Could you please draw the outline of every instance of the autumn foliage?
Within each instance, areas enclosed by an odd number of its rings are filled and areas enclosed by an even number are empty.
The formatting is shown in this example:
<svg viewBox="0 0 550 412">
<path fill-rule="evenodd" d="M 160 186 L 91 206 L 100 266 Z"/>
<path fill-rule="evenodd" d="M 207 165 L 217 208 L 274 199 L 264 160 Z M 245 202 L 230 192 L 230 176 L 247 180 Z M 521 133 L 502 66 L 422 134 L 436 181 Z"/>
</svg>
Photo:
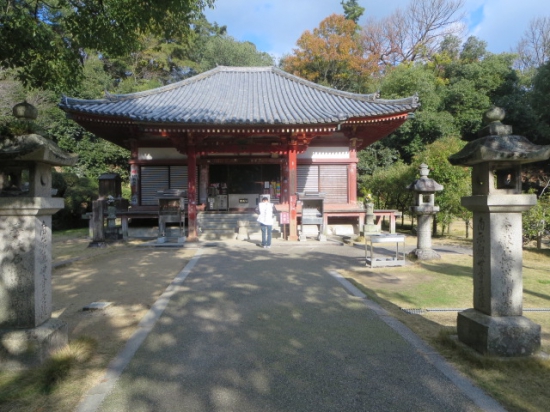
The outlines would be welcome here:
<svg viewBox="0 0 550 412">
<path fill-rule="evenodd" d="M 284 70 L 314 82 L 342 90 L 363 92 L 371 75 L 377 72 L 377 65 L 376 58 L 364 55 L 359 34 L 359 26 L 352 20 L 347 19 L 342 15 L 333 14 L 321 22 L 318 28 L 304 32 L 297 42 L 298 48 L 293 50 L 293 55 L 288 56 L 282 60 L 281 64 Z"/>
</svg>

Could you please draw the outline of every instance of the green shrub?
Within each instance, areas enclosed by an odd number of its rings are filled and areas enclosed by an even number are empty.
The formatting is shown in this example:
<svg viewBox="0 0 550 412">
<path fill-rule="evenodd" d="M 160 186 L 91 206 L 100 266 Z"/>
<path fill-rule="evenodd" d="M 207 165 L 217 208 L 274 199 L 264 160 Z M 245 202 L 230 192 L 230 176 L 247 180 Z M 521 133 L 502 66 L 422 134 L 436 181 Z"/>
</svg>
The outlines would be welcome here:
<svg viewBox="0 0 550 412">
<path fill-rule="evenodd" d="M 52 182 L 53 188 L 58 190 L 57 196 L 64 197 L 65 203 L 65 207 L 52 216 L 52 220 L 53 230 L 60 230 L 84 227 L 88 224 L 86 219 L 82 219 L 82 215 L 92 210 L 92 201 L 98 198 L 98 180 L 87 177 L 78 177 L 76 174 L 67 172 L 54 172 Z"/>
<path fill-rule="evenodd" d="M 541 248 L 540 241 L 546 235 L 550 225 L 550 216 L 549 212 L 550 204 L 550 194 L 543 194 L 538 200 L 536 205 L 527 211 L 523 213 L 522 220 L 524 241 L 528 242 L 533 240 L 537 240 L 537 247 Z"/>
</svg>

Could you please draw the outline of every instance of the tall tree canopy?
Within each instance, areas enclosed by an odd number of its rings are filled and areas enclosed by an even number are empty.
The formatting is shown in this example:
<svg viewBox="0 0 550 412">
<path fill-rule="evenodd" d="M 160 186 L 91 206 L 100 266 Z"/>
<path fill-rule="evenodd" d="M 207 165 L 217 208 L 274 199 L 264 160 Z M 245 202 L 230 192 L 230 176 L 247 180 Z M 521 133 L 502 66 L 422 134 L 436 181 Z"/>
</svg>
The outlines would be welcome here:
<svg viewBox="0 0 550 412">
<path fill-rule="evenodd" d="M 204 46 L 198 68 L 199 72 L 209 70 L 218 66 L 270 66 L 274 65 L 274 60 L 268 53 L 258 51 L 255 45 L 250 42 L 240 42 L 229 36 L 226 35 L 222 36 L 213 36 L 208 39 Z"/>
<path fill-rule="evenodd" d="M 550 144 L 550 60 L 538 68 L 533 84 L 533 91 L 531 99 L 532 105 L 539 120 L 543 125 L 547 134 L 547 139 L 545 144 Z"/>
<path fill-rule="evenodd" d="M 445 76 L 447 84 L 444 95 L 444 108 L 453 115 L 454 121 L 463 139 L 470 140 L 477 138 L 477 133 L 482 127 L 482 115 L 491 105 L 496 104 L 503 93 L 510 92 L 510 87 L 517 87 L 517 77 L 512 67 L 515 55 L 507 54 L 493 54 L 483 51 L 480 58 L 474 58 L 481 52 L 473 52 L 467 45 L 472 44 L 478 45 L 477 41 L 467 41 L 463 47 L 460 60 L 451 62 L 445 69 Z"/>
<path fill-rule="evenodd" d="M 482 126 L 483 113 L 492 105 L 499 105 L 507 110 L 506 122 L 513 125 L 516 133 L 525 135 L 534 140 L 542 142 L 531 107 L 527 102 L 526 91 L 513 68 L 514 55 L 503 53 L 498 55 L 486 52 L 486 43 L 474 37 L 468 38 L 461 48 L 457 48 L 457 43 L 454 37 L 449 37 L 441 44 L 440 51 L 432 56 L 433 61 L 401 64 L 387 69 L 380 81 L 379 89 L 385 98 L 398 98 L 418 93 L 421 104 L 414 117 L 380 143 L 398 150 L 402 159 L 408 162 L 427 145 L 447 136 L 460 136 L 464 139 L 471 140 L 477 137 L 477 132 Z"/>
<path fill-rule="evenodd" d="M 180 39 L 190 31 L 189 23 L 198 17 L 206 6 L 213 6 L 213 0 L 49 0 L 0 0 L 0 67 L 17 69 L 16 76 L 25 86 L 37 88 L 48 88 L 52 90 L 66 90 L 76 84 L 81 77 L 84 49 L 90 49 L 113 55 L 121 55 L 135 50 L 142 35 L 150 33 L 166 39 Z"/>
<path fill-rule="evenodd" d="M 348 19 L 358 23 L 359 19 L 363 14 L 366 8 L 360 6 L 356 0 L 345 0 L 347 1 L 341 0 L 341 4 L 344 10 L 344 16 Z"/>
<path fill-rule="evenodd" d="M 342 15 L 333 14 L 322 21 L 319 26 L 311 32 L 307 29 L 297 41 L 298 48 L 294 50 L 294 54 L 284 57 L 281 62 L 283 69 L 312 81 L 341 90 L 360 92 L 364 89 L 369 77 L 377 68 L 375 60 L 368 56 L 364 56 L 357 30 L 358 24 Z"/>
<path fill-rule="evenodd" d="M 219 65 L 230 66 L 270 66 L 274 64 L 273 58 L 267 53 L 258 51 L 255 45 L 249 42 L 240 42 L 228 35 L 226 27 L 211 23 L 202 17 L 192 23 L 193 34 L 185 41 L 178 41 L 168 40 L 151 35 L 142 36 L 139 46 L 129 54 L 119 57 L 111 57 L 103 54 L 101 59 L 104 63 L 104 67 L 113 78 L 114 82 L 112 86 L 106 89 L 119 93 L 128 93 L 149 89 L 176 82 L 201 72 L 214 68 Z"/>
</svg>

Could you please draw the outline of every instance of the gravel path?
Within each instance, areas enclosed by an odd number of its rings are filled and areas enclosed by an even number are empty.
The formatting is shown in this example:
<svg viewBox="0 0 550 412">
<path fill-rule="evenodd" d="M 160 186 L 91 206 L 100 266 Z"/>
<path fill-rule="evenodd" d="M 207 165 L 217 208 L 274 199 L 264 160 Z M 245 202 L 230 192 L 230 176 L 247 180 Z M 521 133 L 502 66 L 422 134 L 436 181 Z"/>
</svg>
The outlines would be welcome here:
<svg viewBox="0 0 550 412">
<path fill-rule="evenodd" d="M 102 384 L 92 390 L 80 405 L 79 412 L 106 411 L 188 411 L 192 412 L 301 411 L 502 411 L 501 407 L 456 372 L 406 328 L 365 297 L 337 274 L 339 268 L 360 264 L 365 254 L 360 248 L 342 246 L 336 243 L 307 242 L 303 244 L 280 243 L 267 250 L 246 242 L 228 242 L 203 246 L 157 302 L 125 349 L 113 363 Z"/>
</svg>

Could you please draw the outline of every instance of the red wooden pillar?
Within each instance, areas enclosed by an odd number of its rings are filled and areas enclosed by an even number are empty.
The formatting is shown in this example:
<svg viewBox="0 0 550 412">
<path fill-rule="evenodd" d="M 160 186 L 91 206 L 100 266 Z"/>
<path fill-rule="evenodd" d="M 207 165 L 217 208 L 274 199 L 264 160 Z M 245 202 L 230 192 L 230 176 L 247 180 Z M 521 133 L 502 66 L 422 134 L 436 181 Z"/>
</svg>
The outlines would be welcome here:
<svg viewBox="0 0 550 412">
<path fill-rule="evenodd" d="M 357 201 L 357 154 L 355 144 L 356 146 L 356 139 L 351 139 L 350 150 L 350 158 L 353 162 L 348 165 L 348 203 L 355 205 Z"/>
<path fill-rule="evenodd" d="M 290 221 L 289 224 L 289 233 L 288 240 L 293 241 L 298 240 L 297 231 L 297 212 L 296 208 L 297 198 L 296 194 L 297 190 L 297 153 L 295 145 L 290 145 L 288 153 L 288 192 Z"/>
<path fill-rule="evenodd" d="M 187 241 L 192 242 L 198 242 L 197 217 L 197 206 L 196 202 L 197 196 L 197 189 L 196 185 L 197 175 L 197 167 L 195 146 L 190 141 L 187 148 L 188 186 L 188 230 Z M 189 140 L 192 138 L 190 135 Z"/>
<path fill-rule="evenodd" d="M 280 205 L 288 203 L 288 160 L 286 157 L 281 163 L 281 168 L 280 172 L 281 176 L 281 192 L 279 201 Z"/>
<path fill-rule="evenodd" d="M 204 164 L 200 166 L 199 187 L 199 203 L 206 205 L 207 201 L 208 190 L 209 178 L 209 164 Z"/>
<path fill-rule="evenodd" d="M 139 184 L 139 166 L 135 164 L 130 164 L 130 184 L 131 192 L 130 205 L 135 206 L 139 204 L 140 193 L 139 192 L 140 185 Z"/>
<path fill-rule="evenodd" d="M 139 166 L 134 163 L 138 161 L 138 148 L 134 139 L 129 143 L 131 144 L 130 173 L 130 186 L 131 192 L 130 205 L 137 206 L 140 202 L 140 183 L 139 181 L 140 177 L 140 173 Z"/>
</svg>

